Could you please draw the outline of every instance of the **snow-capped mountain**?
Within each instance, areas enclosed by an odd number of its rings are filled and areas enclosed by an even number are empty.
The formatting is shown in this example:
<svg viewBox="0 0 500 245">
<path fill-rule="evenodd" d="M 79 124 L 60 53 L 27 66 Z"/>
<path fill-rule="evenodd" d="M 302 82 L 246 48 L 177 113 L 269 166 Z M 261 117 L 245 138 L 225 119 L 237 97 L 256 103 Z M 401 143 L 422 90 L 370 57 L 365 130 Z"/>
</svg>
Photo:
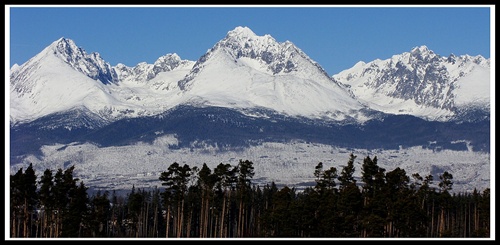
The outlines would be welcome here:
<svg viewBox="0 0 500 245">
<path fill-rule="evenodd" d="M 175 52 L 162 56 L 152 64 L 142 62 L 131 68 L 121 64 L 112 67 L 96 53 L 88 54 L 70 39 L 60 38 L 23 65 L 14 65 L 11 70 L 10 109 L 12 140 L 21 154 L 23 144 L 34 144 L 33 149 L 45 144 L 91 141 L 102 145 L 127 144 L 145 140 L 151 141 L 163 134 L 177 134 L 183 145 L 201 141 L 246 145 L 250 142 L 300 139 L 350 147 L 370 147 L 374 146 L 396 148 L 402 145 L 426 145 L 433 142 L 457 149 L 456 142 L 462 142 L 458 148 L 465 149 L 474 148 L 484 150 L 489 148 L 489 60 L 481 57 L 459 56 L 441 57 L 424 46 L 383 61 L 377 60 L 367 63 L 360 62 L 350 69 L 330 77 L 321 67 L 290 41 L 279 43 L 270 35 L 259 36 L 247 27 L 239 26 L 232 30 L 196 61 L 182 60 Z M 464 114 L 475 120 L 452 119 Z M 481 113 L 468 109 L 473 104 Z M 458 121 L 476 124 L 453 124 Z M 409 133 L 407 128 L 419 129 Z"/>
<path fill-rule="evenodd" d="M 177 54 L 170 54 L 160 57 L 154 64 L 140 63 L 134 67 L 128 67 L 122 64 L 112 67 L 101 58 L 98 53 L 88 54 L 71 40 L 64 38 L 59 39 L 33 58 L 18 68 L 13 67 L 11 78 L 11 119 L 14 123 L 20 121 L 28 122 L 44 116 L 77 108 L 86 109 L 111 122 L 120 119 L 159 114 L 178 105 L 187 104 L 202 106 L 217 106 L 240 109 L 265 109 L 288 115 L 332 120 L 361 122 L 369 119 L 362 113 L 364 106 L 355 99 L 317 64 L 298 48 L 290 42 L 279 43 L 269 35 L 258 36 L 246 27 L 236 27 L 196 62 L 181 59 Z"/>
<path fill-rule="evenodd" d="M 352 68 L 331 76 L 290 41 L 279 43 L 270 35 L 258 36 L 248 28 L 239 26 L 232 30 L 196 61 L 182 60 L 175 52 L 159 57 L 152 65 L 142 62 L 131 68 L 121 64 L 112 67 L 96 53 L 88 54 L 70 39 L 61 38 L 22 65 L 15 65 L 11 68 L 10 85 L 10 158 L 13 169 L 35 162 L 39 170 L 78 164 L 80 177 L 98 186 L 117 188 L 148 183 L 167 167 L 168 161 L 177 161 L 191 164 L 233 162 L 243 155 L 256 162 L 263 169 L 259 176 L 260 180 L 295 181 L 302 182 L 312 180 L 310 167 L 316 160 L 333 163 L 348 157 L 348 152 L 356 151 L 362 154 L 377 155 L 392 167 L 403 165 L 422 174 L 429 171 L 435 176 L 444 170 L 457 171 L 459 184 L 468 190 L 476 186 L 489 186 L 490 119 L 489 104 L 489 59 L 465 55 L 442 57 L 423 46 L 385 60 L 376 60 L 368 63 L 360 62 Z"/>
<path fill-rule="evenodd" d="M 73 109 L 79 107 L 89 107 L 108 104 L 110 99 L 108 86 L 117 82 L 116 74 L 100 57 L 97 53 L 87 54 L 83 49 L 79 48 L 69 39 L 61 38 L 50 45 L 41 52 L 22 65 L 13 69 L 10 78 L 10 110 L 11 123 L 26 120 L 30 121 L 34 119 L 54 113 Z"/>
<path fill-rule="evenodd" d="M 126 83 L 136 82 L 137 83 L 144 83 L 149 81 L 157 77 L 160 73 L 167 72 L 175 70 L 182 70 L 191 69 L 195 62 L 187 60 L 182 60 L 177 54 L 173 53 L 162 56 L 156 60 L 153 64 L 147 64 L 146 62 L 142 62 L 138 64 L 134 67 L 128 67 L 121 63 L 114 67 L 114 69 L 118 75 L 121 82 Z"/>
<path fill-rule="evenodd" d="M 56 113 L 75 110 L 86 110 L 98 117 L 110 122 L 129 117 L 135 117 L 160 113 L 169 106 L 168 101 L 161 97 L 173 87 L 177 87 L 177 83 L 190 69 L 194 65 L 194 61 L 181 60 L 177 54 L 168 54 L 161 57 L 152 65 L 141 63 L 134 67 L 127 67 L 122 64 L 112 67 L 100 57 L 98 53 L 87 54 L 85 50 L 76 46 L 72 40 L 65 38 L 61 38 L 50 45 L 41 52 L 20 66 L 14 66 L 11 73 L 10 88 L 10 111 L 11 124 L 27 122 Z"/>
<path fill-rule="evenodd" d="M 88 54 L 83 49 L 76 46 L 76 45 L 71 39 L 61 38 L 55 42 L 53 46 L 50 47 L 50 50 L 53 51 L 53 55 L 59 58 L 64 61 L 76 70 L 82 73 L 92 79 L 101 81 L 103 84 L 116 83 L 118 80 L 116 74 L 109 64 L 102 59 L 99 53 L 95 52 Z"/>
<path fill-rule="evenodd" d="M 479 55 L 475 56 L 463 55 L 459 56 L 453 55 L 446 57 L 436 54 L 425 46 L 414 47 L 410 52 L 392 56 L 386 60 L 375 60 L 367 63 L 359 62 L 353 67 L 333 76 L 337 80 L 346 85 L 358 99 L 371 108 L 393 114 L 408 114 L 431 120 L 447 121 L 461 113 L 468 107 L 489 110 L 490 98 L 490 61 Z"/>
<path fill-rule="evenodd" d="M 320 65 L 311 59 L 290 41 L 279 43 L 271 35 L 258 36 L 247 27 L 239 26 L 232 30 L 196 61 L 183 60 L 175 53 L 164 55 L 152 64 L 142 62 L 131 68 L 121 64 L 112 67 L 95 52 L 88 54 L 71 40 L 66 38 L 59 39 L 21 66 L 16 65 L 11 68 L 11 123 L 28 122 L 41 117 L 74 109 L 86 110 L 109 122 L 121 119 L 159 114 L 178 105 L 187 104 L 202 106 L 218 106 L 240 110 L 265 109 L 292 116 L 362 123 L 372 118 L 365 112 L 369 109 L 386 113 L 411 115 L 430 120 L 447 121 L 467 112 L 469 107 L 488 110 L 490 101 L 489 60 L 479 56 L 474 57 L 467 55 L 443 57 L 436 54 L 425 46 L 416 47 L 409 52 L 396 55 L 386 60 L 375 60 L 368 63 L 360 62 L 351 68 L 329 77 Z"/>
<path fill-rule="evenodd" d="M 355 121 L 363 121 L 367 119 L 359 112 L 364 107 L 341 87 L 315 62 L 291 42 L 278 43 L 271 35 L 258 36 L 247 27 L 237 27 L 199 59 L 190 72 L 183 80 L 179 81 L 179 85 L 191 102 L 195 101 L 210 105 L 234 108 L 264 108 L 293 116 L 303 116 L 309 118 L 318 118 L 333 119 L 339 121 L 354 118 Z"/>
</svg>

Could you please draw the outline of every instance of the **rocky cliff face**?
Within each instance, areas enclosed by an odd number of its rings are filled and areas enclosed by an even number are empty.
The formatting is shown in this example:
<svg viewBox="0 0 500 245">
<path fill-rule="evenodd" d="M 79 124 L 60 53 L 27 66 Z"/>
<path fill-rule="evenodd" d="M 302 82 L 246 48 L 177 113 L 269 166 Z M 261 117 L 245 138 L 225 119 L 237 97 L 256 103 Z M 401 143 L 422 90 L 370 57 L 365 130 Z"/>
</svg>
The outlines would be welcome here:
<svg viewBox="0 0 500 245">
<path fill-rule="evenodd" d="M 481 104 L 485 109 L 489 109 L 490 92 L 489 65 L 489 60 L 479 56 L 472 57 L 467 55 L 443 57 L 434 53 L 425 46 L 421 46 L 413 49 L 409 52 L 394 56 L 386 60 L 376 60 L 368 63 L 360 62 L 352 68 L 332 76 L 349 88 L 355 96 L 370 106 L 389 113 L 402 114 L 410 114 L 423 117 L 432 120 L 447 120 L 456 114 L 460 108 L 474 104 Z"/>
</svg>

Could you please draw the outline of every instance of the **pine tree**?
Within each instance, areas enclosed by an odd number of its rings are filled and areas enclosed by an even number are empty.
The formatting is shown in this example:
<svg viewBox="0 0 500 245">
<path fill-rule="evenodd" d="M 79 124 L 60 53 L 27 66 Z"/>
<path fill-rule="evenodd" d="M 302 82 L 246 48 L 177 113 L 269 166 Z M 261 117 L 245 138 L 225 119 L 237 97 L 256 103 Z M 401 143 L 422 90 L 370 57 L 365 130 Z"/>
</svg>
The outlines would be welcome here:
<svg viewBox="0 0 500 245">
<path fill-rule="evenodd" d="M 109 229 L 110 218 L 111 210 L 111 206 L 107 190 L 102 194 L 100 190 L 91 198 L 90 203 L 91 210 L 90 208 L 90 213 L 89 217 L 90 217 L 89 223 L 92 237 L 107 237 L 109 233 L 108 229 Z"/>
<path fill-rule="evenodd" d="M 10 176 L 11 212 L 12 218 L 11 222 L 12 228 L 12 237 L 31 237 L 36 236 L 37 227 L 35 226 L 36 220 L 38 199 L 37 186 L 37 177 L 33 168 L 32 163 L 30 164 L 23 173 L 22 168 L 13 176 Z"/>
<path fill-rule="evenodd" d="M 81 180 L 79 185 L 76 183 L 80 180 L 74 177 L 73 173 L 76 166 L 73 165 L 65 170 L 62 178 L 61 186 L 55 186 L 63 193 L 59 193 L 59 197 L 66 201 L 66 203 L 60 203 L 62 212 L 62 217 L 61 221 L 62 225 L 61 234 L 62 237 L 80 237 L 83 219 L 87 211 L 87 206 L 89 203 L 87 188 Z"/>
<path fill-rule="evenodd" d="M 358 188 L 356 180 L 354 178 L 355 169 L 354 164 L 356 156 L 351 152 L 347 165 L 343 167 L 340 176 L 337 178 L 340 182 L 340 186 L 338 206 L 338 213 L 339 218 L 337 228 L 338 226 L 337 236 L 344 237 L 354 237 L 359 236 L 359 226 L 360 218 L 359 214 L 363 205 L 363 200 L 360 189 Z"/>
<path fill-rule="evenodd" d="M 229 209 L 229 205 L 231 201 L 232 196 L 231 195 L 233 189 L 236 182 L 236 174 L 238 171 L 238 166 L 233 167 L 229 164 L 219 163 L 214 170 L 214 173 L 217 179 L 216 186 L 222 196 L 222 202 L 221 207 L 222 207 L 219 225 L 219 237 L 225 238 L 229 236 L 232 228 L 230 225 Z"/>
<path fill-rule="evenodd" d="M 169 166 L 168 171 L 162 172 L 159 178 L 163 182 L 162 185 L 166 187 L 164 197 L 166 204 L 174 204 L 177 210 L 172 210 L 175 214 L 174 233 L 177 238 L 183 236 L 184 216 L 184 212 L 185 196 L 187 193 L 189 178 L 191 175 L 191 168 L 187 164 L 180 166 L 176 161 Z M 167 219 L 167 228 L 168 230 L 168 221 Z M 167 230 L 167 235 L 167 237 L 169 233 Z M 167 212 L 168 216 L 170 212 Z"/>
<path fill-rule="evenodd" d="M 438 237 L 447 237 L 451 236 L 451 232 L 449 223 L 447 219 L 449 212 L 451 196 L 449 192 L 452 188 L 453 182 L 452 183 L 453 175 L 446 171 L 441 175 L 439 176 L 440 180 L 441 180 L 438 185 L 440 188 L 440 195 L 439 193 L 440 201 L 439 199 L 440 205 L 440 213 L 438 221 L 439 221 L 438 230 Z"/>
<path fill-rule="evenodd" d="M 53 213 L 55 210 L 55 204 L 53 191 L 54 185 L 53 178 L 53 174 L 52 170 L 46 169 L 43 175 L 40 179 L 39 183 L 40 185 L 39 194 L 41 213 L 41 228 L 40 237 L 53 237 L 54 233 L 53 228 L 54 222 L 53 217 Z"/>
<path fill-rule="evenodd" d="M 362 237 L 384 237 L 384 227 L 387 213 L 386 206 L 386 193 L 384 193 L 383 188 L 385 184 L 385 169 L 378 167 L 378 160 L 376 156 L 372 159 L 367 156 L 364 160 L 362 167 L 363 193 L 364 202 L 363 206 L 362 223 L 363 230 Z"/>
<path fill-rule="evenodd" d="M 198 183 L 202 191 L 201 206 L 200 229 L 199 234 L 200 232 L 200 237 L 209 237 L 209 217 L 211 213 L 211 209 L 213 198 L 213 189 L 215 185 L 218 177 L 214 174 L 213 175 L 205 162 L 199 172 Z"/>
<path fill-rule="evenodd" d="M 246 160 L 240 160 L 238 166 L 238 175 L 237 190 L 239 194 L 238 223 L 237 237 L 243 237 L 246 235 L 247 223 L 247 217 L 248 219 L 247 211 L 247 207 L 245 204 L 250 200 L 249 196 L 251 188 L 251 180 L 255 174 L 253 164 L 253 162 Z"/>
<path fill-rule="evenodd" d="M 340 188 L 341 190 L 345 188 L 351 184 L 352 183 L 356 184 L 356 180 L 354 179 L 354 175 L 355 171 L 354 162 L 357 156 L 355 156 L 352 152 L 349 157 L 349 159 L 347 165 L 343 167 L 340 176 L 339 175 L 338 179 L 340 182 Z"/>
</svg>

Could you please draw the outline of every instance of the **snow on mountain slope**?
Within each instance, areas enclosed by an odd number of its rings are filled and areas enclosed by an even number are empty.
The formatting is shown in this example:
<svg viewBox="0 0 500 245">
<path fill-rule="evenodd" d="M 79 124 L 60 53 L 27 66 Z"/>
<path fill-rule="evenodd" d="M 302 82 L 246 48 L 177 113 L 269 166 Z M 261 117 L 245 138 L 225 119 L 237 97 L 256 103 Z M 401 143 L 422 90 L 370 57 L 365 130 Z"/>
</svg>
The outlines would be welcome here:
<svg viewBox="0 0 500 245">
<path fill-rule="evenodd" d="M 118 64 L 115 68 L 117 74 L 121 82 L 131 86 L 135 83 L 141 84 L 146 83 L 162 73 L 176 70 L 177 71 L 182 70 L 187 73 L 187 71 L 191 69 L 195 63 L 194 61 L 182 60 L 177 54 L 173 53 L 162 56 L 155 61 L 154 64 L 147 64 L 146 62 L 142 62 L 138 64 L 134 67 L 128 67 L 122 64 Z M 179 80 L 182 79 L 185 74 L 184 73 L 181 77 L 175 76 L 172 77 Z"/>
<path fill-rule="evenodd" d="M 96 53 L 88 54 L 68 38 L 60 38 L 23 65 L 12 67 L 10 81 L 11 122 L 28 122 L 52 113 L 68 111 L 77 108 L 83 108 L 108 121 L 159 114 L 178 105 L 217 106 L 236 109 L 247 112 L 257 109 L 269 109 L 285 115 L 341 121 L 364 122 L 371 118 L 364 113 L 370 109 L 395 114 L 409 114 L 432 120 L 448 120 L 462 107 L 473 104 L 482 108 L 489 104 L 489 60 L 482 57 L 460 56 L 441 57 L 424 46 L 414 48 L 411 52 L 395 55 L 391 59 L 374 61 L 367 63 L 360 62 L 352 68 L 330 77 L 321 66 L 310 58 L 290 41 L 278 42 L 270 35 L 259 36 L 247 27 L 237 26 L 196 61 L 181 60 L 176 53 L 161 56 L 154 64 L 140 63 L 131 68 L 122 64 L 112 67 Z"/>
<path fill-rule="evenodd" d="M 410 52 L 394 56 L 386 60 L 375 60 L 368 63 L 359 62 L 353 67 L 333 76 L 337 80 L 346 85 L 356 97 L 371 108 L 393 114 L 408 114 L 431 120 L 440 120 L 445 121 L 454 115 L 458 108 L 472 103 L 479 104 L 483 107 L 489 107 L 490 95 L 490 73 L 489 60 L 479 56 L 472 57 L 467 55 L 458 56 L 452 55 L 448 58 L 439 56 L 425 46 L 414 47 Z"/>
<path fill-rule="evenodd" d="M 65 38 L 61 38 L 50 45 L 41 52 L 21 66 L 13 66 L 11 70 L 10 83 L 10 113 L 11 123 L 30 121 L 57 112 L 69 111 L 75 108 L 84 108 L 108 120 L 112 121 L 125 117 L 135 117 L 160 113 L 173 105 L 166 98 L 175 98 L 170 96 L 164 96 L 168 93 L 174 94 L 180 92 L 176 89 L 178 80 L 182 79 L 194 64 L 194 61 L 181 60 L 176 54 L 169 54 L 161 57 L 152 65 L 141 63 L 132 68 L 121 65 L 112 68 L 102 59 L 98 53 L 87 54 L 82 48 L 77 47 L 73 41 Z"/>
<path fill-rule="evenodd" d="M 60 111 L 68 110 L 74 107 L 83 106 L 91 108 L 98 104 L 108 104 L 112 103 L 112 98 L 107 95 L 109 92 L 104 84 L 87 76 L 82 70 L 89 67 L 80 63 L 79 70 L 67 64 L 63 57 L 65 54 L 60 52 L 60 43 L 67 43 L 68 39 L 60 39 L 52 44 L 34 57 L 21 66 L 15 69 L 11 75 L 10 98 L 10 116 L 15 121 L 27 120 L 39 117 Z M 67 59 L 74 61 L 78 59 Z"/>
<path fill-rule="evenodd" d="M 290 42 L 279 43 L 269 35 L 258 36 L 246 27 L 236 27 L 196 62 L 183 60 L 176 54 L 168 54 L 159 58 L 154 64 L 140 63 L 133 68 L 120 64 L 112 68 L 96 53 L 88 54 L 70 39 L 62 38 L 56 41 L 39 54 L 22 66 L 12 68 L 11 83 L 12 121 L 25 120 L 29 121 L 49 114 L 83 106 L 92 112 L 111 121 L 126 117 L 135 117 L 157 114 L 181 104 L 193 104 L 207 106 L 220 106 L 239 109 L 267 108 L 288 115 L 339 120 L 363 121 L 367 119 L 359 110 L 365 108 L 322 69 L 320 65 L 313 61 L 304 53 Z"/>
<path fill-rule="evenodd" d="M 199 60 L 194 66 L 192 70 L 179 84 L 191 102 L 217 106 L 237 108 L 265 108 L 289 115 L 339 120 L 343 120 L 353 116 L 360 122 L 366 119 L 358 111 L 364 107 L 328 76 L 320 66 L 290 42 L 279 43 L 269 35 L 258 36 L 248 28 L 240 26 L 231 31 Z"/>
<path fill-rule="evenodd" d="M 490 60 L 486 59 L 481 56 L 475 56 L 463 55 L 458 57 L 453 54 L 449 56 L 445 65 L 451 76 L 456 80 L 455 97 L 454 101 L 456 106 L 460 106 L 470 104 L 489 104 L 490 102 L 491 89 L 490 80 Z"/>
<path fill-rule="evenodd" d="M 185 60 L 181 60 L 179 56 L 175 53 L 162 56 L 155 61 L 154 64 L 148 64 L 144 62 L 138 64 L 134 67 L 130 67 L 120 64 L 114 67 L 120 80 L 119 86 L 113 88 L 114 95 L 122 100 L 133 105 L 131 109 L 137 111 L 136 116 L 157 114 L 176 106 L 183 98 L 182 92 L 178 85 L 178 81 L 184 78 L 191 69 L 195 63 L 194 61 Z"/>
</svg>

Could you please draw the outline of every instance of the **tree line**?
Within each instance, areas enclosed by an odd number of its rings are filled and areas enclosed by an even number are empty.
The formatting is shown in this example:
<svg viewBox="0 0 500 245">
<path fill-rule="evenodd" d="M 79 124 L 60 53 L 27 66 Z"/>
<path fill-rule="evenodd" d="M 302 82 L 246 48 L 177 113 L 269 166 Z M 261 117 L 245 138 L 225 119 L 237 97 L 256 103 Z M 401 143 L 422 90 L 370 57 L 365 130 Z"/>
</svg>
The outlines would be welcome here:
<svg viewBox="0 0 500 245">
<path fill-rule="evenodd" d="M 19 169 L 16 174 L 10 176 L 10 237 L 33 238 L 83 238 L 87 237 L 164 238 L 368 238 L 376 237 L 395 238 L 490 237 L 490 189 L 468 193 L 452 193 L 453 175 L 446 171 L 439 175 L 439 181 L 435 182 L 432 175 L 421 176 L 417 173 L 408 176 L 404 169 L 399 168 L 389 171 L 379 166 L 377 157 L 364 157 L 361 169 L 361 176 L 358 180 L 354 177 L 356 156 L 351 153 L 346 165 L 339 169 L 332 167 L 325 169 L 321 161 L 314 168 L 314 183 L 300 191 L 286 185 L 280 188 L 273 182 L 262 186 L 251 184 L 254 173 L 253 161 L 241 160 L 236 166 L 220 163 L 212 170 L 205 164 L 200 168 L 174 162 L 159 176 L 162 188 L 143 189 L 132 187 L 128 194 L 119 196 L 113 191 L 98 191 L 90 196 L 84 183 L 73 175 L 74 166 L 55 171 L 47 169 L 39 179 L 31 163 L 25 170 Z"/>
</svg>

